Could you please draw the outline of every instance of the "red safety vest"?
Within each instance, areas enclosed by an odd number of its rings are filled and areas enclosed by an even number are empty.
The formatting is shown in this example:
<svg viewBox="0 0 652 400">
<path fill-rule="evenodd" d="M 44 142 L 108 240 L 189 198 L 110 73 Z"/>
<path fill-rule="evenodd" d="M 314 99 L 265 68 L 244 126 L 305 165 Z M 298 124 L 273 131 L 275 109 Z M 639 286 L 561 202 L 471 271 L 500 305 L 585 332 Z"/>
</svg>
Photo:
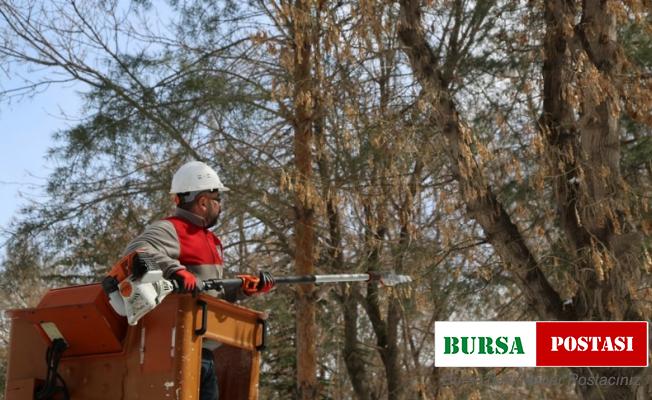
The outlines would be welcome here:
<svg viewBox="0 0 652 400">
<path fill-rule="evenodd" d="M 172 223 L 175 228 L 179 242 L 179 262 L 183 265 L 189 266 L 198 265 L 223 265 L 223 247 L 221 241 L 217 236 L 207 229 L 193 224 L 185 219 L 174 216 L 165 219 Z"/>
</svg>

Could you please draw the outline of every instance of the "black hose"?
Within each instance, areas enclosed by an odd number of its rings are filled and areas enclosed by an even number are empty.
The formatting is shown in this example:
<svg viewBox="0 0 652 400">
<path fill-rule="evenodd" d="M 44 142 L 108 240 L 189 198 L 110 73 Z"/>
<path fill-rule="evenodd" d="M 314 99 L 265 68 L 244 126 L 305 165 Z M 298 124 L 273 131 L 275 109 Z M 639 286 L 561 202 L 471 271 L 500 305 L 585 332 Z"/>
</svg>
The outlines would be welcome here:
<svg viewBox="0 0 652 400">
<path fill-rule="evenodd" d="M 53 340 L 53 341 L 46 353 L 46 358 L 47 372 L 45 382 L 38 390 L 35 395 L 35 399 L 40 400 L 44 400 L 51 399 L 55 394 L 60 392 L 63 393 L 63 400 L 69 400 L 69 394 L 65 382 L 57 371 L 60 359 L 63 353 L 68 347 L 67 343 L 61 338 Z M 62 386 L 57 386 L 57 381 L 61 382 Z"/>
</svg>

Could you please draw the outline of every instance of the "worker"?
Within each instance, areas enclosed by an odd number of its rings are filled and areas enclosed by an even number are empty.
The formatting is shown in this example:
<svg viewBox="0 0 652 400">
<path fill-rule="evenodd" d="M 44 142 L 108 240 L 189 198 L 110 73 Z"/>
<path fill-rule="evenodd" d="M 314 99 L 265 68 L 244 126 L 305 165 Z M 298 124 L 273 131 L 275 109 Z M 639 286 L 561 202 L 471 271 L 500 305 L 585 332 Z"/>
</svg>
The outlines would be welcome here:
<svg viewBox="0 0 652 400">
<path fill-rule="evenodd" d="M 148 253 L 154 261 L 161 269 L 165 278 L 176 280 L 183 291 L 190 292 L 197 290 L 198 280 L 219 279 L 223 278 L 223 247 L 219 238 L 209 229 L 217 223 L 221 210 L 221 194 L 229 190 L 221 181 L 217 173 L 204 162 L 192 161 L 183 165 L 173 176 L 170 193 L 174 195 L 174 199 L 177 206 L 174 215 L 149 225 L 142 234 L 128 244 L 125 255 L 137 250 Z M 268 272 L 260 271 L 258 276 L 248 275 L 239 275 L 244 285 L 229 292 L 210 291 L 209 294 L 232 301 L 267 292 L 274 287 L 274 277 Z M 202 352 L 202 363 L 200 385 L 200 400 L 217 400 L 219 395 L 212 350 L 218 345 L 205 340 Z"/>
</svg>

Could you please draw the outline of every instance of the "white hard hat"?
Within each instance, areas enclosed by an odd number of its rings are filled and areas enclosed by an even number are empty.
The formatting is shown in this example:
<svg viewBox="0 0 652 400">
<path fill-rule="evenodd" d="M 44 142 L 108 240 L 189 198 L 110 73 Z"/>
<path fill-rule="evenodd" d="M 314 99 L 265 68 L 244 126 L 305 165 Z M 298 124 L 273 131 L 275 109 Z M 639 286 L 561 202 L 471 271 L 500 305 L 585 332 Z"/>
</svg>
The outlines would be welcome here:
<svg viewBox="0 0 652 400">
<path fill-rule="evenodd" d="M 223 185 L 219 177 L 215 171 L 205 163 L 198 161 L 191 161 L 181 166 L 178 171 L 174 174 L 171 185 L 170 193 L 174 194 L 217 189 L 222 192 L 229 191 L 229 188 Z"/>
</svg>

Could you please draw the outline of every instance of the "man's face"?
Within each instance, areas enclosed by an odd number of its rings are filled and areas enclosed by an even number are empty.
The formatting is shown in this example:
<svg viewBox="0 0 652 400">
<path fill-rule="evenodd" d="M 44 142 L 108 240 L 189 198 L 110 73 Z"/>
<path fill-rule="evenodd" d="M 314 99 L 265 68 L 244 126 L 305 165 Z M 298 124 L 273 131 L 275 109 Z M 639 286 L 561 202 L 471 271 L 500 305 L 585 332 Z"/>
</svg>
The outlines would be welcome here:
<svg viewBox="0 0 652 400">
<path fill-rule="evenodd" d="M 202 207 L 203 213 L 202 217 L 203 217 L 207 224 L 207 227 L 211 227 L 216 224 L 218 219 L 221 212 L 221 200 L 219 192 L 215 191 L 217 192 L 206 193 L 199 196 L 203 197 L 198 201 Z"/>
</svg>

